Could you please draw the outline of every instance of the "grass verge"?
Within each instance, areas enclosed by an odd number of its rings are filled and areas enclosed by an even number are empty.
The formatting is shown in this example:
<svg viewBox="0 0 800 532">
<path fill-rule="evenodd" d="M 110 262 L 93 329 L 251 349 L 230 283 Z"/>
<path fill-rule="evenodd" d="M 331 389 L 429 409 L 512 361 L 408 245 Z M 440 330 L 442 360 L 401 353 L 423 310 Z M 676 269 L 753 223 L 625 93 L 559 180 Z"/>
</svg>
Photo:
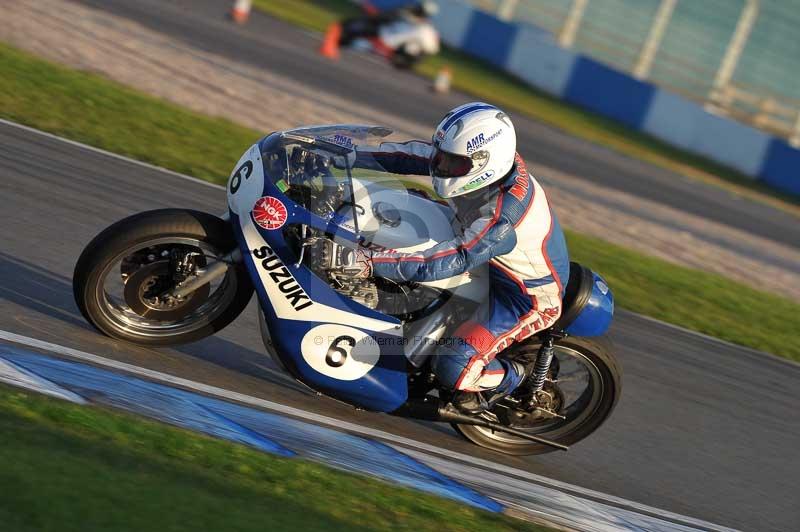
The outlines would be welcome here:
<svg viewBox="0 0 800 532">
<path fill-rule="evenodd" d="M 415 69 L 419 74 L 433 78 L 443 65 L 449 65 L 453 73 L 453 86 L 459 90 L 536 119 L 575 136 L 607 147 L 619 152 L 701 181 L 723 187 L 729 190 L 796 214 L 800 214 L 800 198 L 777 191 L 733 169 L 673 147 L 655 138 L 627 128 L 614 121 L 564 102 L 531 87 L 515 77 L 489 64 L 452 49 L 445 49 L 437 57 L 427 58 Z M 322 32 L 333 21 L 360 13 L 356 6 L 347 0 L 294 0 L 290 9 L 284 0 L 255 0 L 253 5 L 266 13 L 304 28 Z"/>
<path fill-rule="evenodd" d="M 616 302 L 619 307 L 735 343 L 771 353 L 800 362 L 800 347 L 796 339 L 796 332 L 800 327 L 800 304 L 730 280 L 720 275 L 674 265 L 657 258 L 645 255 L 589 236 L 567 231 L 567 239 L 572 259 L 589 266 L 605 278 L 613 290 Z"/>
<path fill-rule="evenodd" d="M 222 530 L 429 530 L 546 530 L 528 523 L 475 509 L 444 499 L 303 460 L 278 458 L 247 447 L 101 408 L 74 405 L 1 385 L 0 390 L 0 496 L 0 519 L 4 530 L 20 532 L 113 530 L 117 532 L 147 530 L 173 531 Z"/>
<path fill-rule="evenodd" d="M 219 183 L 226 179 L 240 154 L 259 137 L 259 133 L 225 120 L 188 112 L 118 84 L 108 82 L 98 77 L 46 63 L 0 43 L 0 116 L 5 118 L 140 160 Z"/>
<path fill-rule="evenodd" d="M 0 77 L 0 116 L 155 164 L 217 182 L 223 182 L 244 149 L 258 137 L 259 133 L 223 120 L 203 116 L 139 93 L 95 75 L 70 70 L 41 60 L 0 44 L 0 66 L 6 75 Z M 713 274 L 678 266 L 584 235 L 568 233 L 571 256 L 605 275 L 614 290 L 619 306 L 716 337 L 800 361 L 800 346 L 795 339 L 800 305 Z"/>
</svg>

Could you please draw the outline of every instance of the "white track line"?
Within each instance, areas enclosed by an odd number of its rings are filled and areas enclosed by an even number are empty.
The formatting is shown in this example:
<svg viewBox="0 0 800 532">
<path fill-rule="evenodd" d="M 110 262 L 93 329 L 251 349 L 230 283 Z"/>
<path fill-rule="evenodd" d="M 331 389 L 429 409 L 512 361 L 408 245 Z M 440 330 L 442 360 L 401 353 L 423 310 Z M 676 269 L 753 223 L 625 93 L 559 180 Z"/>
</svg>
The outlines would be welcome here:
<svg viewBox="0 0 800 532">
<path fill-rule="evenodd" d="M 352 433 L 378 439 L 446 458 L 450 461 L 459 461 L 469 465 L 550 487 L 576 495 L 580 495 L 592 500 L 635 511 L 669 521 L 711 530 L 727 531 L 732 530 L 718 525 L 656 508 L 524 471 L 413 440 L 390 433 L 247 395 L 103 357 L 68 347 L 0 330 L 0 339 L 91 363 L 96 365 L 123 371 L 127 373 L 216 397 L 280 413 Z"/>
</svg>

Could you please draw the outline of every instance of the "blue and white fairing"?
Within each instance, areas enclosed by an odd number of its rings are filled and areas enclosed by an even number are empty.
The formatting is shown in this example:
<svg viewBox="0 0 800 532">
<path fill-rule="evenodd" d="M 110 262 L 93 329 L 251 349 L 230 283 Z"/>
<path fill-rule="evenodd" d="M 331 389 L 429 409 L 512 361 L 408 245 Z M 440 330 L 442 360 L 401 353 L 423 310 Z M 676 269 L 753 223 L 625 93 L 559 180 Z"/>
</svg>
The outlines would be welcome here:
<svg viewBox="0 0 800 532">
<path fill-rule="evenodd" d="M 334 126 L 290 131 L 269 135 L 250 148 L 239 161 L 228 182 L 228 203 L 233 227 L 248 270 L 256 288 L 274 352 L 286 368 L 299 380 L 312 388 L 355 405 L 378 411 L 393 411 L 407 400 L 407 360 L 404 353 L 403 329 L 399 321 L 339 294 L 298 260 L 297 254 L 286 240 L 284 229 L 295 224 L 323 231 L 338 242 L 349 243 L 353 248 L 366 241 L 364 227 L 374 223 L 375 196 L 399 194 L 408 201 L 405 191 L 381 189 L 373 194 L 363 182 L 352 178 L 349 166 L 354 146 L 364 143 L 378 143 L 390 130 L 367 126 Z M 331 164 L 327 185 L 347 186 L 350 200 L 326 214 L 318 215 L 295 202 L 284 192 L 299 186 L 304 164 L 314 164 L 293 159 L 294 149 L 299 144 L 304 152 L 316 154 Z M 381 245 L 387 247 L 427 246 L 452 234 L 448 220 L 435 202 L 420 209 L 436 219 L 409 228 L 402 224 L 389 230 Z M 441 235 L 425 233 L 431 226 L 434 233 L 444 231 Z"/>
</svg>

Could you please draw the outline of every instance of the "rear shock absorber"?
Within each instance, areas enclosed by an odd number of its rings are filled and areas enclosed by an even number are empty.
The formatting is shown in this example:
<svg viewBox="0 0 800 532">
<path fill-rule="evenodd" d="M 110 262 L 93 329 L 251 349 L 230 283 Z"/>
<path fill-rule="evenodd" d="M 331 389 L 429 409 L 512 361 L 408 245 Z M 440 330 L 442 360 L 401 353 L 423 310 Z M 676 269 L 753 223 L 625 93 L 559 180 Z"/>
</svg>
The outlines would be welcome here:
<svg viewBox="0 0 800 532">
<path fill-rule="evenodd" d="M 548 334 L 539 350 L 533 371 L 530 377 L 531 388 L 534 395 L 543 389 L 545 380 L 554 356 L 553 341 L 553 337 Z"/>
</svg>

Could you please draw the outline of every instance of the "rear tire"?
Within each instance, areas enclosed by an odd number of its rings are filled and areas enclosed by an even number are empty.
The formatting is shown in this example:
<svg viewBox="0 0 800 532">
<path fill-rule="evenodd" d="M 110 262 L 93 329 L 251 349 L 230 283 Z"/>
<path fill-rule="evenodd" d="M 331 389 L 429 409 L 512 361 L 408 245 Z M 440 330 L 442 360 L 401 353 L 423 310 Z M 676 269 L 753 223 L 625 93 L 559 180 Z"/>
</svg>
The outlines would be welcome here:
<svg viewBox="0 0 800 532">
<path fill-rule="evenodd" d="M 551 436 L 548 431 L 530 432 L 537 436 L 566 445 L 571 445 L 587 437 L 603 424 L 613 411 L 621 394 L 622 386 L 622 371 L 612 352 L 612 344 L 606 337 L 594 338 L 569 337 L 556 343 L 556 351 L 560 347 L 582 357 L 597 370 L 598 382 L 603 393 L 592 407 L 592 412 L 573 427 L 568 426 L 563 430 L 553 430 Z M 454 429 L 467 439 L 476 444 L 505 454 L 518 455 L 544 454 L 556 450 L 552 447 L 525 440 L 502 433 L 494 433 L 490 430 L 472 425 L 453 424 Z M 527 343 L 515 348 L 529 353 L 538 349 L 538 345 Z"/>
<path fill-rule="evenodd" d="M 120 274 L 112 269 L 117 261 L 128 252 L 133 253 L 157 241 L 166 246 L 171 238 L 187 246 L 221 257 L 233 251 L 237 245 L 230 225 L 220 218 L 203 212 L 179 209 L 163 209 L 140 213 L 117 222 L 100 233 L 85 248 L 76 264 L 73 277 L 73 289 L 77 306 L 87 320 L 104 335 L 142 345 L 159 346 L 181 344 L 197 340 L 219 331 L 236 318 L 248 304 L 254 289 L 243 264 L 231 265 L 221 282 L 219 300 L 209 299 L 204 315 L 196 308 L 191 309 L 198 314 L 197 320 L 187 311 L 186 323 L 172 328 L 168 326 L 160 327 L 156 318 L 150 330 L 144 318 L 142 326 L 126 325 L 123 311 L 114 306 L 104 290 L 106 278 Z M 201 287 L 196 292 L 207 298 L 209 290 Z M 122 286 L 135 275 L 118 280 Z M 133 319 L 136 313 L 127 312 Z M 122 318 L 116 320 L 117 312 Z"/>
</svg>

